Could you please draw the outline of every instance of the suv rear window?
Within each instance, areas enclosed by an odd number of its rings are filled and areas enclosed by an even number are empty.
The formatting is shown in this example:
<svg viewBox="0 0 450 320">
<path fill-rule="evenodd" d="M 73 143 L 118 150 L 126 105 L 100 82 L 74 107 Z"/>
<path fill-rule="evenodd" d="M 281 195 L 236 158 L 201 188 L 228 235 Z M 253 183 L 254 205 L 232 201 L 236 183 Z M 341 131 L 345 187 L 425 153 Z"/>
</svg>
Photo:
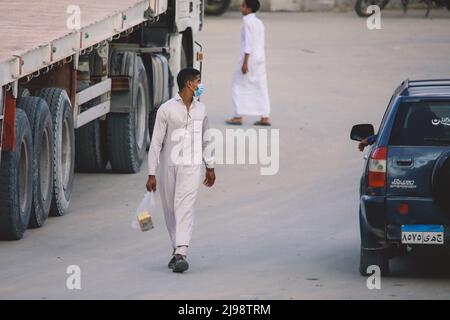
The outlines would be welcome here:
<svg viewBox="0 0 450 320">
<path fill-rule="evenodd" d="M 402 102 L 398 109 L 390 139 L 390 145 L 403 145 L 426 146 L 446 146 L 450 145 L 450 101 L 422 101 L 418 102 Z"/>
</svg>

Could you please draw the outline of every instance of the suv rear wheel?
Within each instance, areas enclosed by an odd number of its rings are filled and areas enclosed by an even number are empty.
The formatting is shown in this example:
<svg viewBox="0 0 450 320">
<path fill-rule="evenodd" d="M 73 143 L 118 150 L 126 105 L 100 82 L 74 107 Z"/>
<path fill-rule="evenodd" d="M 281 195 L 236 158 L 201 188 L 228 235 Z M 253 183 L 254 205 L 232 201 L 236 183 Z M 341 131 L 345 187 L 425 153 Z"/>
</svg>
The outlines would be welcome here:
<svg viewBox="0 0 450 320">
<path fill-rule="evenodd" d="M 368 272 L 368 268 L 374 265 L 380 267 L 380 272 L 382 276 L 387 276 L 389 273 L 389 257 L 385 251 L 377 250 L 365 250 L 361 247 L 360 254 L 360 262 L 359 271 L 362 276 L 369 276 L 373 273 Z"/>
</svg>

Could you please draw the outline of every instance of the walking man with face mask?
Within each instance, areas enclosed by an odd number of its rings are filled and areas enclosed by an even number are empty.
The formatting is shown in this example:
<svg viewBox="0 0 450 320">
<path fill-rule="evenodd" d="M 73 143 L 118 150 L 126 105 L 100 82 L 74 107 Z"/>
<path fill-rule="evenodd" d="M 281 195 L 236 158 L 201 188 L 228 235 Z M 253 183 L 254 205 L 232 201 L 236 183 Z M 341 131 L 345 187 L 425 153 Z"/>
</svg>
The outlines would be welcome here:
<svg viewBox="0 0 450 320">
<path fill-rule="evenodd" d="M 256 125 L 270 126 L 269 116 L 270 112 L 270 104 L 268 92 L 265 57 L 265 32 L 263 22 L 254 14 L 260 9 L 260 4 L 258 0 L 243 0 L 241 6 L 241 12 L 243 15 L 243 24 L 241 34 L 241 49 L 239 62 L 232 79 L 232 100 L 234 108 L 234 117 L 226 121 L 227 124 L 238 125 L 242 125 L 242 115 L 246 115 L 261 116 L 260 120 L 253 124 Z"/>
<path fill-rule="evenodd" d="M 172 257 L 167 266 L 175 272 L 185 272 L 189 267 L 186 257 L 191 238 L 194 221 L 194 207 L 201 178 L 203 164 L 207 167 L 203 184 L 208 187 L 212 187 L 215 181 L 214 162 L 213 154 L 206 154 L 205 149 L 210 150 L 211 137 L 208 132 L 208 120 L 205 105 L 196 99 L 202 94 L 203 88 L 199 70 L 188 68 L 180 71 L 177 77 L 179 92 L 176 96 L 164 104 L 158 109 L 148 157 L 149 176 L 146 186 L 147 190 L 151 192 L 156 191 L 157 185 L 156 174 L 159 167 L 158 188 L 160 193 L 166 224 L 173 247 Z"/>
</svg>

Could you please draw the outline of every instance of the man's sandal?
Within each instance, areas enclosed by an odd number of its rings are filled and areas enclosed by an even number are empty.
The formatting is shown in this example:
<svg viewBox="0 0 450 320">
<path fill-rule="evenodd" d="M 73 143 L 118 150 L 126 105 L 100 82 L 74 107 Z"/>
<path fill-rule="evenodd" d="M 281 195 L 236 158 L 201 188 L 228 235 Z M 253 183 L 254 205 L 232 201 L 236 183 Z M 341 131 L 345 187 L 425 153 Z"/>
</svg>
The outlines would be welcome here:
<svg viewBox="0 0 450 320">
<path fill-rule="evenodd" d="M 188 270 L 189 266 L 185 256 L 179 254 L 175 254 L 175 263 L 173 267 L 172 271 L 176 273 L 182 273 L 187 270 Z"/>
<path fill-rule="evenodd" d="M 230 119 L 225 121 L 227 123 L 225 124 L 234 125 L 242 125 L 242 117 L 234 117 Z"/>
<path fill-rule="evenodd" d="M 271 126 L 271 122 L 270 124 L 269 120 L 258 120 L 260 121 L 256 121 L 254 124 L 254 125 L 259 126 Z"/>
</svg>

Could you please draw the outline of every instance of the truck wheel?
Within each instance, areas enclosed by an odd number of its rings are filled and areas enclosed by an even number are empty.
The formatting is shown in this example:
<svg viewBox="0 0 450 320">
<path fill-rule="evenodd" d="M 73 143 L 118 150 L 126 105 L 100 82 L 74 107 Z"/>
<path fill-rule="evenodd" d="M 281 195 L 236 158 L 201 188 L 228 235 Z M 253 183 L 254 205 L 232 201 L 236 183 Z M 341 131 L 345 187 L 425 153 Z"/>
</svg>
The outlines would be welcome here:
<svg viewBox="0 0 450 320">
<path fill-rule="evenodd" d="M 180 60 L 180 70 L 184 69 L 185 68 L 193 68 L 194 64 L 193 41 L 192 37 L 192 33 L 189 31 L 185 31 L 181 33 L 182 39 L 181 43 Z"/>
<path fill-rule="evenodd" d="M 207 0 L 205 6 L 205 14 L 210 15 L 221 15 L 227 11 L 231 3 L 231 0 Z"/>
<path fill-rule="evenodd" d="M 357 0 L 355 4 L 355 5 L 354 9 L 358 16 L 363 17 L 368 17 L 372 15 L 367 13 L 367 8 L 372 5 L 378 5 L 382 11 L 387 4 L 388 4 L 389 0 Z"/>
<path fill-rule="evenodd" d="M 389 259 L 386 253 L 382 251 L 374 250 L 365 250 L 361 248 L 360 253 L 360 262 L 359 271 L 362 276 L 370 276 L 371 274 L 367 272 L 368 267 L 374 265 L 378 266 L 380 269 L 381 276 L 387 276 L 389 273 Z"/>
<path fill-rule="evenodd" d="M 49 106 L 52 117 L 53 129 L 53 143 L 52 158 L 53 180 L 53 192 L 50 216 L 62 216 L 68 208 L 73 188 L 74 176 L 75 151 L 73 113 L 71 103 L 66 91 L 60 88 L 46 88 L 41 90 L 40 96 L 46 100 Z"/>
<path fill-rule="evenodd" d="M 181 48 L 180 57 L 180 70 L 182 70 L 188 67 L 188 59 L 185 47 L 184 48 L 184 44 Z"/>
<path fill-rule="evenodd" d="M 17 240 L 21 239 L 29 223 L 32 204 L 32 140 L 32 135 L 30 125 L 25 112 L 20 109 L 16 109 L 15 129 L 16 147 L 15 151 L 2 151 L 0 170 L 0 239 L 5 240 Z"/>
<path fill-rule="evenodd" d="M 136 57 L 135 70 L 135 76 L 133 80 L 133 84 L 130 113 L 110 113 L 108 116 L 108 133 L 107 137 L 108 149 L 108 155 L 113 171 L 124 173 L 134 173 L 138 172 L 145 156 L 146 150 L 146 138 L 148 134 L 148 119 L 150 106 L 148 81 L 145 68 L 140 57 Z"/>
<path fill-rule="evenodd" d="M 107 164 L 106 132 L 106 125 L 105 121 L 101 121 L 97 119 L 75 130 L 76 170 L 78 172 L 100 172 L 104 170 Z"/>
<path fill-rule="evenodd" d="M 43 98 L 28 96 L 20 99 L 18 104 L 18 108 L 22 109 L 26 114 L 30 124 L 32 135 L 33 147 L 32 170 L 33 174 L 32 185 L 33 190 L 32 194 L 33 196 L 29 227 L 33 228 L 37 228 L 43 225 L 49 214 L 51 203 L 53 186 L 52 155 L 53 138 L 52 134 L 53 130 L 51 115 L 47 103 Z"/>
<path fill-rule="evenodd" d="M 106 134 L 106 121 L 100 121 L 100 119 L 96 119 L 75 130 L 75 148 L 76 152 L 75 157 L 75 171 L 78 172 L 90 173 L 95 172 L 102 172 L 105 168 L 108 161 L 107 157 Z M 78 91 L 84 90 L 90 86 L 84 82 L 78 82 Z M 96 98 L 86 104 L 90 107 L 100 103 L 101 102 L 101 98 Z"/>
<path fill-rule="evenodd" d="M 150 111 L 149 118 L 149 131 L 150 143 L 153 135 L 154 127 L 156 119 L 157 110 L 153 108 L 154 109 Z"/>
</svg>

